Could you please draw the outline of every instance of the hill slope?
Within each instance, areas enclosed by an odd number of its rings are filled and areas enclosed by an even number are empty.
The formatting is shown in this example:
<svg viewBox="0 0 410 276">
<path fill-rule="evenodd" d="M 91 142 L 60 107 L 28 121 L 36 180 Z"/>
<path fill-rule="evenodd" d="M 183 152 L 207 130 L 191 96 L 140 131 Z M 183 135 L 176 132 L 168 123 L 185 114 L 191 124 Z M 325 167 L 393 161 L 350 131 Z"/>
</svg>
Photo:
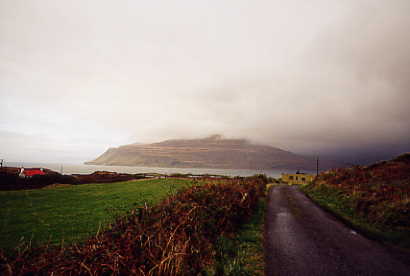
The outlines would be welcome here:
<svg viewBox="0 0 410 276">
<path fill-rule="evenodd" d="M 388 161 L 384 161 L 368 166 L 357 166 L 349 168 L 330 170 L 319 175 L 313 183 L 304 189 L 310 196 L 326 207 L 355 224 L 356 220 L 364 218 L 366 222 L 371 224 L 371 226 L 382 229 L 383 235 L 392 230 L 397 230 L 401 233 L 388 238 L 399 240 L 402 238 L 407 244 L 405 245 L 410 248 L 410 221 L 409 217 L 410 211 L 410 153 L 406 153 Z"/>
<path fill-rule="evenodd" d="M 270 146 L 258 145 L 253 144 L 243 139 L 224 139 L 218 135 L 214 135 L 207 138 L 200 139 L 178 140 L 167 140 L 162 142 L 150 144 L 132 144 L 109 149 L 96 159 L 84 164 L 101 165 L 134 166 L 163 167 L 196 168 L 244 169 L 265 169 L 280 168 L 311 170 L 315 169 L 316 164 L 314 159 L 308 158 Z M 320 167 L 327 168 L 338 165 L 328 162 Z"/>
</svg>

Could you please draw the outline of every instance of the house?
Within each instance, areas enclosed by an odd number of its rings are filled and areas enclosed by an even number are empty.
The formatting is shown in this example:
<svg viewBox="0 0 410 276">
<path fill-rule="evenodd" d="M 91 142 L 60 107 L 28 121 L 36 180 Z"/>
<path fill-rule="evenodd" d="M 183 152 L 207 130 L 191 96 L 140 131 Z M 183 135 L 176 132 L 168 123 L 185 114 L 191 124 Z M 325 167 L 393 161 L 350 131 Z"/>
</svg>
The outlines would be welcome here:
<svg viewBox="0 0 410 276">
<path fill-rule="evenodd" d="M 302 173 L 298 171 L 294 174 L 288 174 L 282 173 L 281 179 L 282 177 L 282 182 L 286 183 L 289 185 L 295 185 L 293 184 L 301 185 L 310 183 L 314 180 L 315 176 L 310 174 Z"/>
<path fill-rule="evenodd" d="M 42 168 L 31 168 L 29 169 L 21 168 L 19 173 L 19 177 L 25 178 L 34 176 L 35 175 L 44 175 L 46 174 L 43 170 Z"/>
</svg>

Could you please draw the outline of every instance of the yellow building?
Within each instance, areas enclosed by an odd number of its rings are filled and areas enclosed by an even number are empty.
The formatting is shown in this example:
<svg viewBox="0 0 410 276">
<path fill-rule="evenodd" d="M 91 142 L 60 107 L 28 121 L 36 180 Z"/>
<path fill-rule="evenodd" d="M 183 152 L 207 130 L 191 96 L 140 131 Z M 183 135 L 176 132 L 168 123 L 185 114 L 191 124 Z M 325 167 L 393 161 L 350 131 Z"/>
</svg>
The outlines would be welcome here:
<svg viewBox="0 0 410 276">
<path fill-rule="evenodd" d="M 316 176 L 304 173 L 300 173 L 298 172 L 294 174 L 288 174 L 282 173 L 281 180 L 282 178 L 282 182 L 289 184 L 287 185 L 292 185 L 296 184 L 298 185 L 307 184 L 313 181 L 315 177 Z"/>
</svg>

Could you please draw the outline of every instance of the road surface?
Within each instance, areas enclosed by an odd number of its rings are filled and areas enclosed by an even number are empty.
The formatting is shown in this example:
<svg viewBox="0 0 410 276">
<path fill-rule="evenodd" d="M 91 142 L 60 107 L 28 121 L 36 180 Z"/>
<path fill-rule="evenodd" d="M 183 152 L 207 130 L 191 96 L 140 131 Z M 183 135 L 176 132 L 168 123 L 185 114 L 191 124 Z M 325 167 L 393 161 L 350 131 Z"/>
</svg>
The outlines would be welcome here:
<svg viewBox="0 0 410 276">
<path fill-rule="evenodd" d="M 313 203 L 295 186 L 280 185 L 272 188 L 269 194 L 265 227 L 266 271 L 266 275 L 379 275 L 410 275 L 410 266 L 407 260 L 408 255 L 393 253 L 393 249 L 387 249 L 377 242 L 369 240 L 345 226 Z"/>
</svg>

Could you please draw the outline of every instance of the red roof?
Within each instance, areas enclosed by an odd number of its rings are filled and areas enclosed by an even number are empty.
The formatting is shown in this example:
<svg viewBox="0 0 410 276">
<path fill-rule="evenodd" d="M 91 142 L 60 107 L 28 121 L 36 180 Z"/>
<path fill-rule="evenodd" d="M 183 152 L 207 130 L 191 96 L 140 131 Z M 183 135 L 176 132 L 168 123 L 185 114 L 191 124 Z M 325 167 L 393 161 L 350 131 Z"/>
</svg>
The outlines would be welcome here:
<svg viewBox="0 0 410 276">
<path fill-rule="evenodd" d="M 25 176 L 43 175 L 45 175 L 45 173 L 39 169 L 25 169 L 24 172 L 23 172 Z"/>
</svg>

